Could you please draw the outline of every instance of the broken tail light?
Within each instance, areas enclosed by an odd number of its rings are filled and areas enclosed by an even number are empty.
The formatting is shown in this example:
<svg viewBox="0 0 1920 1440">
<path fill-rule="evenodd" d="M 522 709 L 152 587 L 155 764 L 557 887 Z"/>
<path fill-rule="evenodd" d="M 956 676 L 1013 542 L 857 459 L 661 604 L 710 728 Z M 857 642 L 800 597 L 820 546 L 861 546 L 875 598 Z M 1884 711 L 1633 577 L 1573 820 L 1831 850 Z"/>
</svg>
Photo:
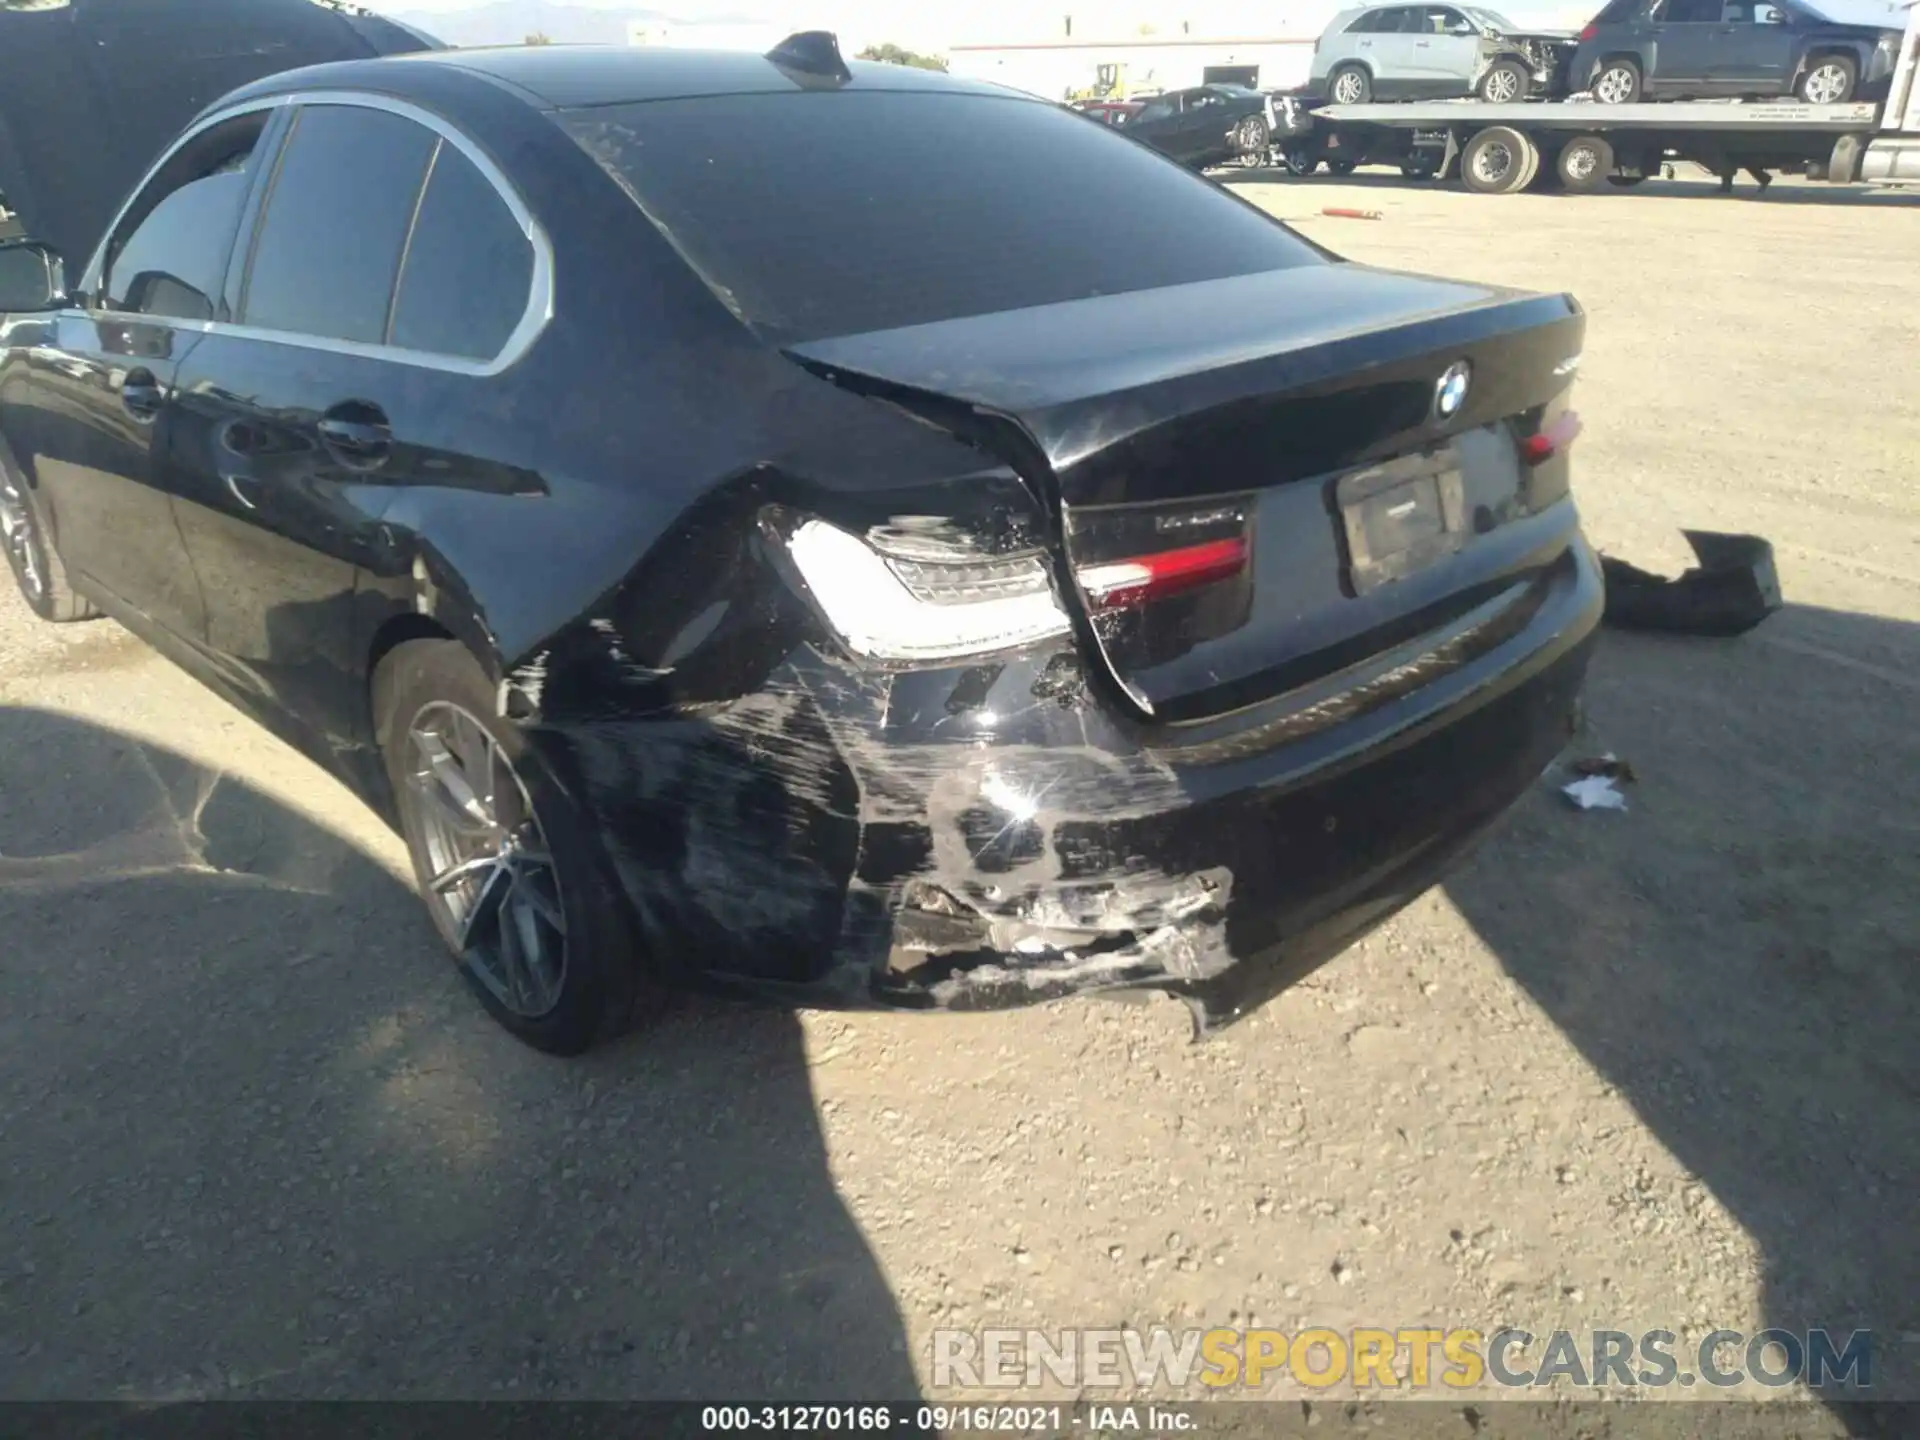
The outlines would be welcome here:
<svg viewBox="0 0 1920 1440">
<path fill-rule="evenodd" d="M 991 556 L 965 545 L 882 527 L 859 536 L 823 521 L 807 518 L 786 534 L 786 551 L 825 617 L 849 648 L 865 658 L 899 662 L 956 660 L 998 652 L 1069 633 L 1072 625 L 1054 589 L 1051 569 L 1038 549 Z M 1076 579 L 1094 615 L 1144 609 L 1155 602 L 1197 592 L 1247 574 L 1251 552 L 1244 509 L 1214 506 L 1206 509 L 1105 515 L 1090 529 L 1103 542 L 1090 549 L 1075 543 Z"/>
<path fill-rule="evenodd" d="M 1521 457 L 1527 465 L 1536 467 L 1566 452 L 1581 432 L 1582 424 L 1576 412 L 1563 411 L 1534 434 L 1525 437 L 1521 442 Z"/>
<path fill-rule="evenodd" d="M 1070 631 L 1070 624 L 1055 595 L 1046 566 L 1037 553 L 998 557 L 938 553 L 935 546 L 919 546 L 910 554 L 885 555 L 866 540 L 820 520 L 806 520 L 787 537 L 788 553 L 828 621 L 855 654 L 886 661 L 930 661 L 966 658 L 1012 648 Z"/>
</svg>

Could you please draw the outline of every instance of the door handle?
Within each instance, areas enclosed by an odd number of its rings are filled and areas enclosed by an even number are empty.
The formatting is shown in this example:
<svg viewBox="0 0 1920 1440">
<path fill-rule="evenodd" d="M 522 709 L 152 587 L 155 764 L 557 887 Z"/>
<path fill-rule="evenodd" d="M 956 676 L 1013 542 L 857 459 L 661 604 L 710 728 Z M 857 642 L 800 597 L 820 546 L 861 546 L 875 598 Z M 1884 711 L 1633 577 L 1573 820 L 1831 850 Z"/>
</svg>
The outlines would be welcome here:
<svg viewBox="0 0 1920 1440">
<path fill-rule="evenodd" d="M 128 372 L 120 385 L 120 397 L 123 408 L 137 421 L 149 424 L 156 418 L 163 404 L 164 396 L 157 379 L 151 371 L 141 367 Z"/>
<path fill-rule="evenodd" d="M 393 445 L 391 428 L 385 414 L 376 406 L 362 402 L 347 402 L 329 409 L 319 420 L 317 428 L 321 442 L 332 457 L 345 468 L 362 472 L 376 470 L 385 465 L 391 456 Z"/>
<path fill-rule="evenodd" d="M 1416 48 L 1430 48 L 1430 42 L 1425 40 L 1416 42 Z"/>
</svg>

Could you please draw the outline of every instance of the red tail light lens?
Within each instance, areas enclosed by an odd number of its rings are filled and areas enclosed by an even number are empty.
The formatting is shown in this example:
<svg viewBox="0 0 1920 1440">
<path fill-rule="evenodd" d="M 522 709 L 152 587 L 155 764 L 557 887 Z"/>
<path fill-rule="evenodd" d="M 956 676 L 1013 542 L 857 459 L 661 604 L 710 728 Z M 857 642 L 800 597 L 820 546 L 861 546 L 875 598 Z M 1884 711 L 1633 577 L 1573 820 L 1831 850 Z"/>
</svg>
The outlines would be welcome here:
<svg viewBox="0 0 1920 1440">
<path fill-rule="evenodd" d="M 1598 28 L 1596 24 L 1588 24 L 1578 33 L 1577 40 L 1581 43 L 1589 42 L 1597 36 Z"/>
<path fill-rule="evenodd" d="M 1564 411 L 1535 434 L 1527 437 L 1521 443 L 1522 458 L 1528 466 L 1537 466 L 1566 451 L 1581 433 L 1582 425 L 1578 415 L 1571 411 Z"/>
<path fill-rule="evenodd" d="M 1139 557 L 1093 565 L 1079 570 L 1078 577 L 1093 609 L 1106 611 L 1149 602 L 1214 583 L 1240 573 L 1248 563 L 1249 545 L 1243 536 L 1199 543 Z"/>
</svg>

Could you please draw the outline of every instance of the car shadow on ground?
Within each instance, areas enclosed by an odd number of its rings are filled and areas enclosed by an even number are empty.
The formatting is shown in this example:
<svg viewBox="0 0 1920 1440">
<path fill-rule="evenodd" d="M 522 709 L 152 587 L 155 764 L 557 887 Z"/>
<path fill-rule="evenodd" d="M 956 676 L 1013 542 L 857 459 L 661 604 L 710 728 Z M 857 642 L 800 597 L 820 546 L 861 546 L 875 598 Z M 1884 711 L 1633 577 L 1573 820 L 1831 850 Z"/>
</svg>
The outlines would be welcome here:
<svg viewBox="0 0 1920 1440">
<path fill-rule="evenodd" d="M 1728 199 L 1763 199 L 1765 203 L 1896 209 L 1920 207 L 1920 189 L 1829 185 L 1822 183 L 1774 183 L 1762 194 L 1751 176 L 1742 170 Z M 1224 183 L 1251 182 L 1326 187 L 1336 186 L 1387 191 L 1414 189 L 1469 193 L 1458 180 L 1409 179 L 1393 169 L 1366 168 L 1341 177 L 1322 171 L 1303 178 L 1279 166 L 1235 166 L 1209 170 L 1210 177 Z M 1684 166 L 1675 179 L 1651 179 L 1633 187 L 1607 187 L 1591 194 L 1578 194 L 1555 188 L 1537 188 L 1526 193 L 1550 196 L 1569 203 L 1642 199 L 1722 199 L 1715 177 Z M 1776 182 L 1790 178 L 1776 172 Z"/>
<path fill-rule="evenodd" d="M 1579 753 L 1613 752 L 1636 767 L 1627 813 L 1582 812 L 1544 785 L 1445 890 L 1520 985 L 1750 1239 L 1761 1258 L 1765 1323 L 1790 1330 L 1873 1331 L 1873 1394 L 1886 1399 L 1920 1399 L 1920 1251 L 1910 1222 L 1920 1175 L 1920 739 L 1912 720 L 1920 683 L 1920 626 L 1792 605 L 1740 640 L 1693 640 L 1609 632 L 1594 663 Z M 1703 1195 L 1651 1185 L 1616 1196 L 1622 1248 L 1649 1227 L 1684 1232 Z M 1672 1316 L 1670 1329 L 1726 1323 L 1724 1317 Z"/>
<path fill-rule="evenodd" d="M 269 797 L 169 752 L 51 712 L 0 708 L 0 1122 L 7 1162 L 0 1226 L 0 1398 L 251 1397 L 910 1398 L 915 1389 L 901 1321 L 884 1276 L 835 1191 L 813 1102 L 798 1021 L 789 1014 L 691 1005 L 651 1035 L 572 1063 L 539 1057 L 480 1019 L 464 989 L 436 961 L 438 946 L 411 890 L 354 845 Z"/>
</svg>

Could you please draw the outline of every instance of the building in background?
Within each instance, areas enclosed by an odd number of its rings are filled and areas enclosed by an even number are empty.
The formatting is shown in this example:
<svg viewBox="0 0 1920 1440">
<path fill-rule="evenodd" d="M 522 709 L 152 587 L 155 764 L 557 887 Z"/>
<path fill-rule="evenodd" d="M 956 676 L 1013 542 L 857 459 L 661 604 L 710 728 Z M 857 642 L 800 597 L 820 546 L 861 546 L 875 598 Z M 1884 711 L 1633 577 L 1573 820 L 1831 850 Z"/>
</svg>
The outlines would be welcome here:
<svg viewBox="0 0 1920 1440">
<path fill-rule="evenodd" d="M 952 74 L 1002 84 L 1051 100 L 1135 97 L 1207 83 L 1232 83 L 1265 90 L 1290 89 L 1306 82 L 1318 28 L 1288 33 L 1224 35 L 1183 31 L 1169 35 L 1092 36 L 950 46 L 947 53 Z"/>
</svg>

